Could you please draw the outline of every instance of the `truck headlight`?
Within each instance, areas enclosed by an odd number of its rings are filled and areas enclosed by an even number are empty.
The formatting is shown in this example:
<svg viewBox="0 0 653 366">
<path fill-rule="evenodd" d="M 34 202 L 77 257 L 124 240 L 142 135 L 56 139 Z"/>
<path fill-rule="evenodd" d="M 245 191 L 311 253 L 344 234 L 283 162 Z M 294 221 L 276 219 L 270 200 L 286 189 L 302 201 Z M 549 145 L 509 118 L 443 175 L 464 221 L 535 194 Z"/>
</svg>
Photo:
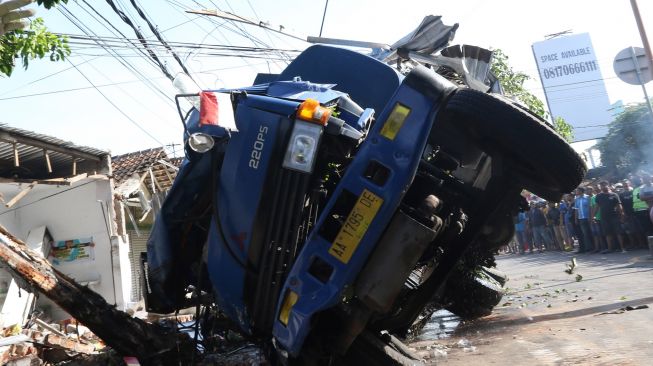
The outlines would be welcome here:
<svg viewBox="0 0 653 366">
<path fill-rule="evenodd" d="M 315 157 L 323 129 L 323 125 L 297 120 L 296 120 L 293 128 L 287 149 L 284 157 L 283 166 L 285 168 L 299 171 L 307 173 L 312 173 L 315 161 Z"/>
</svg>

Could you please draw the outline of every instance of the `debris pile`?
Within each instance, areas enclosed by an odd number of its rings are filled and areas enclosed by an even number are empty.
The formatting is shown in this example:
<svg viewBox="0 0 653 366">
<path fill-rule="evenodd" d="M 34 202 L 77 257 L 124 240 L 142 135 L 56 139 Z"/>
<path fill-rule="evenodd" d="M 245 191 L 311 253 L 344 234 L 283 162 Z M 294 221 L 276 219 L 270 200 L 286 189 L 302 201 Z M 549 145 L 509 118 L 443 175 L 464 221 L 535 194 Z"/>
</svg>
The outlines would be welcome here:
<svg viewBox="0 0 653 366">
<path fill-rule="evenodd" d="M 0 365 L 39 365 L 43 363 L 54 364 L 73 359 L 82 355 L 96 355 L 105 348 L 104 343 L 92 332 L 86 327 L 77 323 L 74 319 L 58 323 L 48 323 L 38 318 L 32 318 L 24 329 L 19 325 L 14 325 L 3 329 L 0 339 Z"/>
</svg>

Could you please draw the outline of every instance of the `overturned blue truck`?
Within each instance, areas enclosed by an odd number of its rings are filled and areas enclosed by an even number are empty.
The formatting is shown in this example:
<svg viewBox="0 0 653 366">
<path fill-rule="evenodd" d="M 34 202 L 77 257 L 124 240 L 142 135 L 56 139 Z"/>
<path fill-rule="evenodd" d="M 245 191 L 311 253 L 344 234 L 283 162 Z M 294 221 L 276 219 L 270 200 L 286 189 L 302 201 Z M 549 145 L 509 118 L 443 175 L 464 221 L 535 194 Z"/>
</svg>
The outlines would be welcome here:
<svg viewBox="0 0 653 366">
<path fill-rule="evenodd" d="M 260 346 L 272 364 L 410 364 L 417 361 L 399 339 L 412 335 L 434 309 L 446 308 L 467 319 L 488 314 L 501 297 L 502 277 L 492 270 L 495 251 L 513 238 L 513 215 L 527 207 L 521 193 L 524 189 L 554 201 L 577 186 L 587 170 L 580 157 L 547 123 L 518 104 L 498 94 L 475 90 L 420 64 L 405 74 L 379 60 L 342 48 L 318 45 L 306 49 L 281 73 L 251 87 L 214 91 L 230 94 L 231 105 L 219 105 L 233 110 L 237 129 L 201 123 L 199 107 L 180 114 L 185 126 L 186 158 L 158 216 L 143 259 L 147 309 L 164 313 L 197 306 L 197 334 L 204 349 L 217 348 L 228 332 Z"/>
</svg>

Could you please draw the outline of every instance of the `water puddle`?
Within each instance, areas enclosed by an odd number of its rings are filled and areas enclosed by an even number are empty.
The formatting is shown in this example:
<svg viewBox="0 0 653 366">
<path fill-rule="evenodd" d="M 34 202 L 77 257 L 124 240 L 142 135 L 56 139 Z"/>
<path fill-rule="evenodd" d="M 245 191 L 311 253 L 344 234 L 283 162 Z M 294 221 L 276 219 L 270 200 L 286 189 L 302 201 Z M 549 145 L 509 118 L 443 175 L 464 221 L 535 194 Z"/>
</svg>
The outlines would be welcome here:
<svg viewBox="0 0 653 366">
<path fill-rule="evenodd" d="M 430 319 L 424 327 L 420 335 L 415 339 L 419 341 L 441 339 L 447 338 L 451 336 L 461 322 L 460 318 L 454 314 L 444 309 L 443 310 L 439 310 L 433 313 Z"/>
</svg>

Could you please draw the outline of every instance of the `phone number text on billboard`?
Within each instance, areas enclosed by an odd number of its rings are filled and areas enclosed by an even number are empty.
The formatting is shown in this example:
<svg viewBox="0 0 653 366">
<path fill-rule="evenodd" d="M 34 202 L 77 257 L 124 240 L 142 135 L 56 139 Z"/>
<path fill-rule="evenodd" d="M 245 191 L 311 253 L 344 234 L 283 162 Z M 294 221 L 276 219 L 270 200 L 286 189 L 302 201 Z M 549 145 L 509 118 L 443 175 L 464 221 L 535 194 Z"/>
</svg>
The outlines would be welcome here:
<svg viewBox="0 0 653 366">
<path fill-rule="evenodd" d="M 579 62 L 569 64 L 556 66 L 542 69 L 542 73 L 545 79 L 554 79 L 559 77 L 588 72 L 592 71 L 596 71 L 598 69 L 596 60 L 589 61 Z"/>
</svg>

